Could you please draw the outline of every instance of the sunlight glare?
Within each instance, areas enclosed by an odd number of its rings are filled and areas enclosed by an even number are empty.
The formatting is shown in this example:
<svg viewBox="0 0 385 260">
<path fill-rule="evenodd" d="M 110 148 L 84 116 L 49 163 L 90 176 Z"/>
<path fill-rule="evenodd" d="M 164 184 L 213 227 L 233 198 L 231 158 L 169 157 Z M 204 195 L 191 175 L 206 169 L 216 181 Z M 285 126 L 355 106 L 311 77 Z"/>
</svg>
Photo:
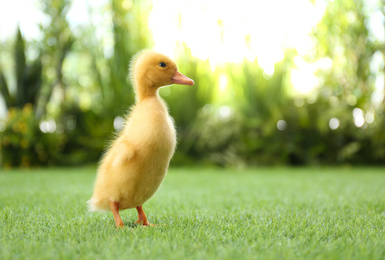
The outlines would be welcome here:
<svg viewBox="0 0 385 260">
<path fill-rule="evenodd" d="M 28 40 L 36 39 L 43 36 L 38 26 L 38 23 L 46 23 L 47 21 L 46 17 L 42 13 L 37 6 L 38 0 L 14 0 L 12 1 L 3 1 L 0 5 L 0 42 L 4 41 L 10 37 L 15 37 L 16 33 L 17 26 L 20 26 L 22 32 L 24 37 Z"/>
<path fill-rule="evenodd" d="M 306 62 L 301 58 L 297 55 L 294 59 L 294 64 L 296 65 L 296 69 L 291 70 L 291 80 L 293 84 L 294 90 L 299 93 L 302 94 L 306 95 L 311 93 L 319 84 L 318 78 L 314 75 L 315 69 L 315 68 L 314 64 L 310 64 Z"/>
<path fill-rule="evenodd" d="M 175 56 L 175 51 L 180 44 L 184 44 L 191 49 L 192 55 L 202 60 L 208 60 L 213 68 L 226 62 L 240 63 L 245 59 L 251 61 L 257 59 L 266 74 L 270 75 L 274 74 L 274 64 L 283 59 L 285 48 L 295 48 L 300 55 L 306 54 L 312 46 L 311 39 L 308 34 L 311 30 L 322 17 L 325 7 L 324 1 L 318 1 L 314 4 L 307 0 L 299 0 L 287 1 L 283 0 L 261 1 L 254 1 L 240 0 L 236 2 L 215 0 L 210 1 L 202 0 L 189 0 L 185 1 L 169 0 L 154 0 L 149 22 L 150 27 L 152 31 L 154 43 L 154 49 L 164 52 L 169 55 Z"/>
<path fill-rule="evenodd" d="M 226 89 L 228 81 L 227 76 L 223 74 L 221 74 L 219 78 L 219 85 L 220 91 L 224 91 Z"/>
<path fill-rule="evenodd" d="M 232 111 L 230 107 L 228 106 L 221 106 L 218 111 L 219 117 L 222 119 L 226 119 L 230 117 L 232 113 Z"/>
</svg>

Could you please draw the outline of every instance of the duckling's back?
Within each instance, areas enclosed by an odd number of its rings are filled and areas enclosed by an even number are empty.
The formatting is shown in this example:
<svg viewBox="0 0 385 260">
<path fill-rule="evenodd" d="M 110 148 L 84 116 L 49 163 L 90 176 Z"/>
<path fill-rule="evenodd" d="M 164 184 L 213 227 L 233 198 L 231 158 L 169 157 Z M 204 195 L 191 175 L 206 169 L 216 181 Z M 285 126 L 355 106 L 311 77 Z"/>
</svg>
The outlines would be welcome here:
<svg viewBox="0 0 385 260">
<path fill-rule="evenodd" d="M 164 178 L 171 158 L 174 152 L 176 143 L 176 134 L 173 122 L 168 113 L 167 107 L 160 98 L 157 96 L 142 100 L 132 110 L 126 121 L 125 127 L 105 155 L 100 164 L 92 198 L 88 203 L 91 210 L 109 210 L 109 201 L 114 201 L 119 202 L 120 209 L 133 208 L 141 205 L 151 197 L 156 192 Z"/>
</svg>

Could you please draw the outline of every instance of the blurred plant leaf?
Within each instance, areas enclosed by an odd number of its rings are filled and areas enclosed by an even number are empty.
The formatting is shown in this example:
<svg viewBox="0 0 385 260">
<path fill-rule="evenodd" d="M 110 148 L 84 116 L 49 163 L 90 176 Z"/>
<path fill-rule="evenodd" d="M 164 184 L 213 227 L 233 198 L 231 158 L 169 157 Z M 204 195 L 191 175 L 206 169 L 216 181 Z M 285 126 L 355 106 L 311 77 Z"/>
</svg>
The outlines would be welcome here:
<svg viewBox="0 0 385 260">
<path fill-rule="evenodd" d="M 14 100 L 11 96 L 9 92 L 8 85 L 6 80 L 2 72 L 0 70 L 0 92 L 5 101 L 6 105 L 6 107 L 10 107 L 16 105 L 14 104 Z"/>
<path fill-rule="evenodd" d="M 15 46 L 15 64 L 16 80 L 17 84 L 16 99 L 16 103 L 17 107 L 22 108 L 25 103 L 26 99 L 26 90 L 27 86 L 25 84 L 26 63 L 25 50 L 25 44 L 19 26 L 17 29 L 17 34 Z"/>
</svg>

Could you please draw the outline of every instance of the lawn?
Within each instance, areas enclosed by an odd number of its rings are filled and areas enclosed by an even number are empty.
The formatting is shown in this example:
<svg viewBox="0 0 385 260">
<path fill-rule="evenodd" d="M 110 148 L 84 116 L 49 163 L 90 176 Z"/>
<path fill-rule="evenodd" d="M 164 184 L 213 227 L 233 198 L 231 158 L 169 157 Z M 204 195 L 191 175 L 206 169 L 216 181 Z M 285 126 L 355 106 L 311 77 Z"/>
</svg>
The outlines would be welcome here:
<svg viewBox="0 0 385 260">
<path fill-rule="evenodd" d="M 136 210 L 127 210 L 121 213 L 126 229 L 115 229 L 112 213 L 88 213 L 85 203 L 91 195 L 95 168 L 62 168 L 54 169 L 16 170 L 0 171 L 0 259 L 289 259 L 385 259 L 385 168 L 268 168 L 241 170 L 221 169 L 181 168 L 171 169 L 158 193 L 143 206 L 149 221 L 159 225 L 145 228 L 133 225 L 137 218 Z"/>
</svg>

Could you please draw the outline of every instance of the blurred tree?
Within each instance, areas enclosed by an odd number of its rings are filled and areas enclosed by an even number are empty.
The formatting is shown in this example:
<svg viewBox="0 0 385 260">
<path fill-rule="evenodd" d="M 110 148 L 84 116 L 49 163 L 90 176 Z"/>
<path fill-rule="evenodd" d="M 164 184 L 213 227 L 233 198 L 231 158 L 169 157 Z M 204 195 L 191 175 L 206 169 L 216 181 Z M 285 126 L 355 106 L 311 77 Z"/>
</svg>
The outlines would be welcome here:
<svg viewBox="0 0 385 260">
<path fill-rule="evenodd" d="M 0 133 L 0 165 L 7 167 L 14 166 L 21 166 L 28 167 L 33 165 L 50 164 L 54 162 L 52 159 L 57 150 L 60 145 L 60 138 L 54 134 L 45 134 L 40 131 L 39 126 L 40 118 L 36 117 L 36 105 L 39 100 L 39 96 L 42 84 L 42 64 L 39 57 L 30 62 L 27 62 L 25 51 L 25 43 L 20 30 L 18 27 L 14 51 L 14 61 L 15 65 L 14 69 L 16 82 L 15 94 L 11 94 L 8 82 L 0 70 L 0 92 L 4 99 L 8 112 L 4 127 Z"/>
<path fill-rule="evenodd" d="M 373 75 L 370 69 L 370 62 L 372 56 L 379 47 L 369 38 L 368 23 L 368 16 L 364 0 L 344 0 L 342 1 L 333 1 L 329 2 L 322 20 L 317 26 L 314 32 L 314 36 L 318 46 L 315 50 L 314 60 L 318 60 L 328 58 L 332 63 L 331 67 L 325 70 L 321 70 L 319 74 L 322 83 L 320 93 L 329 96 L 336 96 L 342 103 L 354 106 L 362 107 L 371 103 L 370 100 L 374 85 L 372 79 Z"/>
<path fill-rule="evenodd" d="M 222 118 L 217 112 L 198 113 L 197 125 L 192 127 L 192 132 L 187 139 L 192 146 L 188 154 L 198 159 L 208 159 L 220 165 L 237 165 L 241 159 L 249 164 L 319 164 L 330 163 L 334 164 L 351 163 L 384 163 L 383 149 L 379 148 L 385 144 L 377 144 L 384 138 L 379 138 L 378 126 L 383 123 L 383 108 L 377 111 L 375 124 L 365 123 L 360 127 L 355 125 L 352 114 L 354 108 L 359 107 L 364 110 L 373 109 L 371 101 L 374 85 L 375 72 L 371 71 L 370 64 L 374 53 L 378 50 L 383 51 L 383 43 L 378 44 L 371 39 L 368 29 L 368 19 L 367 7 L 363 0 L 329 1 L 322 20 L 314 31 L 315 53 L 305 58 L 310 62 L 321 63 L 325 61 L 333 65 L 318 71 L 320 86 L 310 98 L 291 97 L 286 93 L 291 84 L 288 80 L 290 71 L 294 67 L 293 58 L 298 54 L 287 49 L 284 61 L 275 65 L 274 75 L 270 76 L 266 75 L 256 62 L 252 63 L 246 62 L 239 66 L 229 64 L 225 75 L 230 79 L 228 85 L 234 89 L 233 103 L 229 103 L 235 110 L 235 114 L 226 119 Z M 332 117 L 339 119 L 338 130 L 332 130 L 329 125 Z M 376 141 L 370 136 L 377 136 Z M 278 122 L 284 125 L 278 126 Z M 201 140 L 205 140 L 203 146 Z"/>
<path fill-rule="evenodd" d="M 382 14 L 383 17 L 385 18 L 385 0 L 380 0 L 378 4 L 378 8 Z M 384 62 L 385 60 L 385 42 L 376 42 L 377 48 L 382 51 L 383 57 Z M 383 95 L 384 94 L 383 98 L 383 102 L 384 112 L 385 110 L 385 79 L 384 81 Z M 384 77 L 385 75 L 385 66 L 383 66 L 382 70 Z M 385 20 L 384 18 L 383 21 L 383 26 L 385 29 Z"/>
<path fill-rule="evenodd" d="M 16 83 L 16 90 L 14 95 L 12 95 L 9 86 L 5 77 L 0 69 L 0 90 L 3 97 L 6 105 L 8 109 L 12 107 L 22 108 L 28 103 L 34 106 L 37 103 L 42 83 L 42 65 L 40 59 L 38 58 L 28 64 L 27 64 L 26 60 L 25 49 L 25 42 L 23 38 L 21 33 L 20 28 L 17 28 L 17 35 L 15 43 L 14 54 L 14 68 Z"/>
<path fill-rule="evenodd" d="M 52 93 L 56 90 L 60 91 L 63 95 L 62 100 L 55 100 L 58 106 L 64 106 L 68 101 L 66 97 L 66 85 L 63 81 L 63 65 L 65 60 L 68 55 L 75 40 L 66 19 L 71 1 L 69 0 L 43 0 L 40 2 L 42 11 L 47 15 L 49 23 L 41 24 L 40 28 L 43 34 L 43 38 L 42 41 L 37 43 L 39 50 L 40 48 L 41 58 L 43 65 L 43 76 L 44 82 L 41 94 L 41 99 L 37 108 L 37 117 L 40 118 L 46 114 L 47 104 L 51 101 Z"/>
</svg>

